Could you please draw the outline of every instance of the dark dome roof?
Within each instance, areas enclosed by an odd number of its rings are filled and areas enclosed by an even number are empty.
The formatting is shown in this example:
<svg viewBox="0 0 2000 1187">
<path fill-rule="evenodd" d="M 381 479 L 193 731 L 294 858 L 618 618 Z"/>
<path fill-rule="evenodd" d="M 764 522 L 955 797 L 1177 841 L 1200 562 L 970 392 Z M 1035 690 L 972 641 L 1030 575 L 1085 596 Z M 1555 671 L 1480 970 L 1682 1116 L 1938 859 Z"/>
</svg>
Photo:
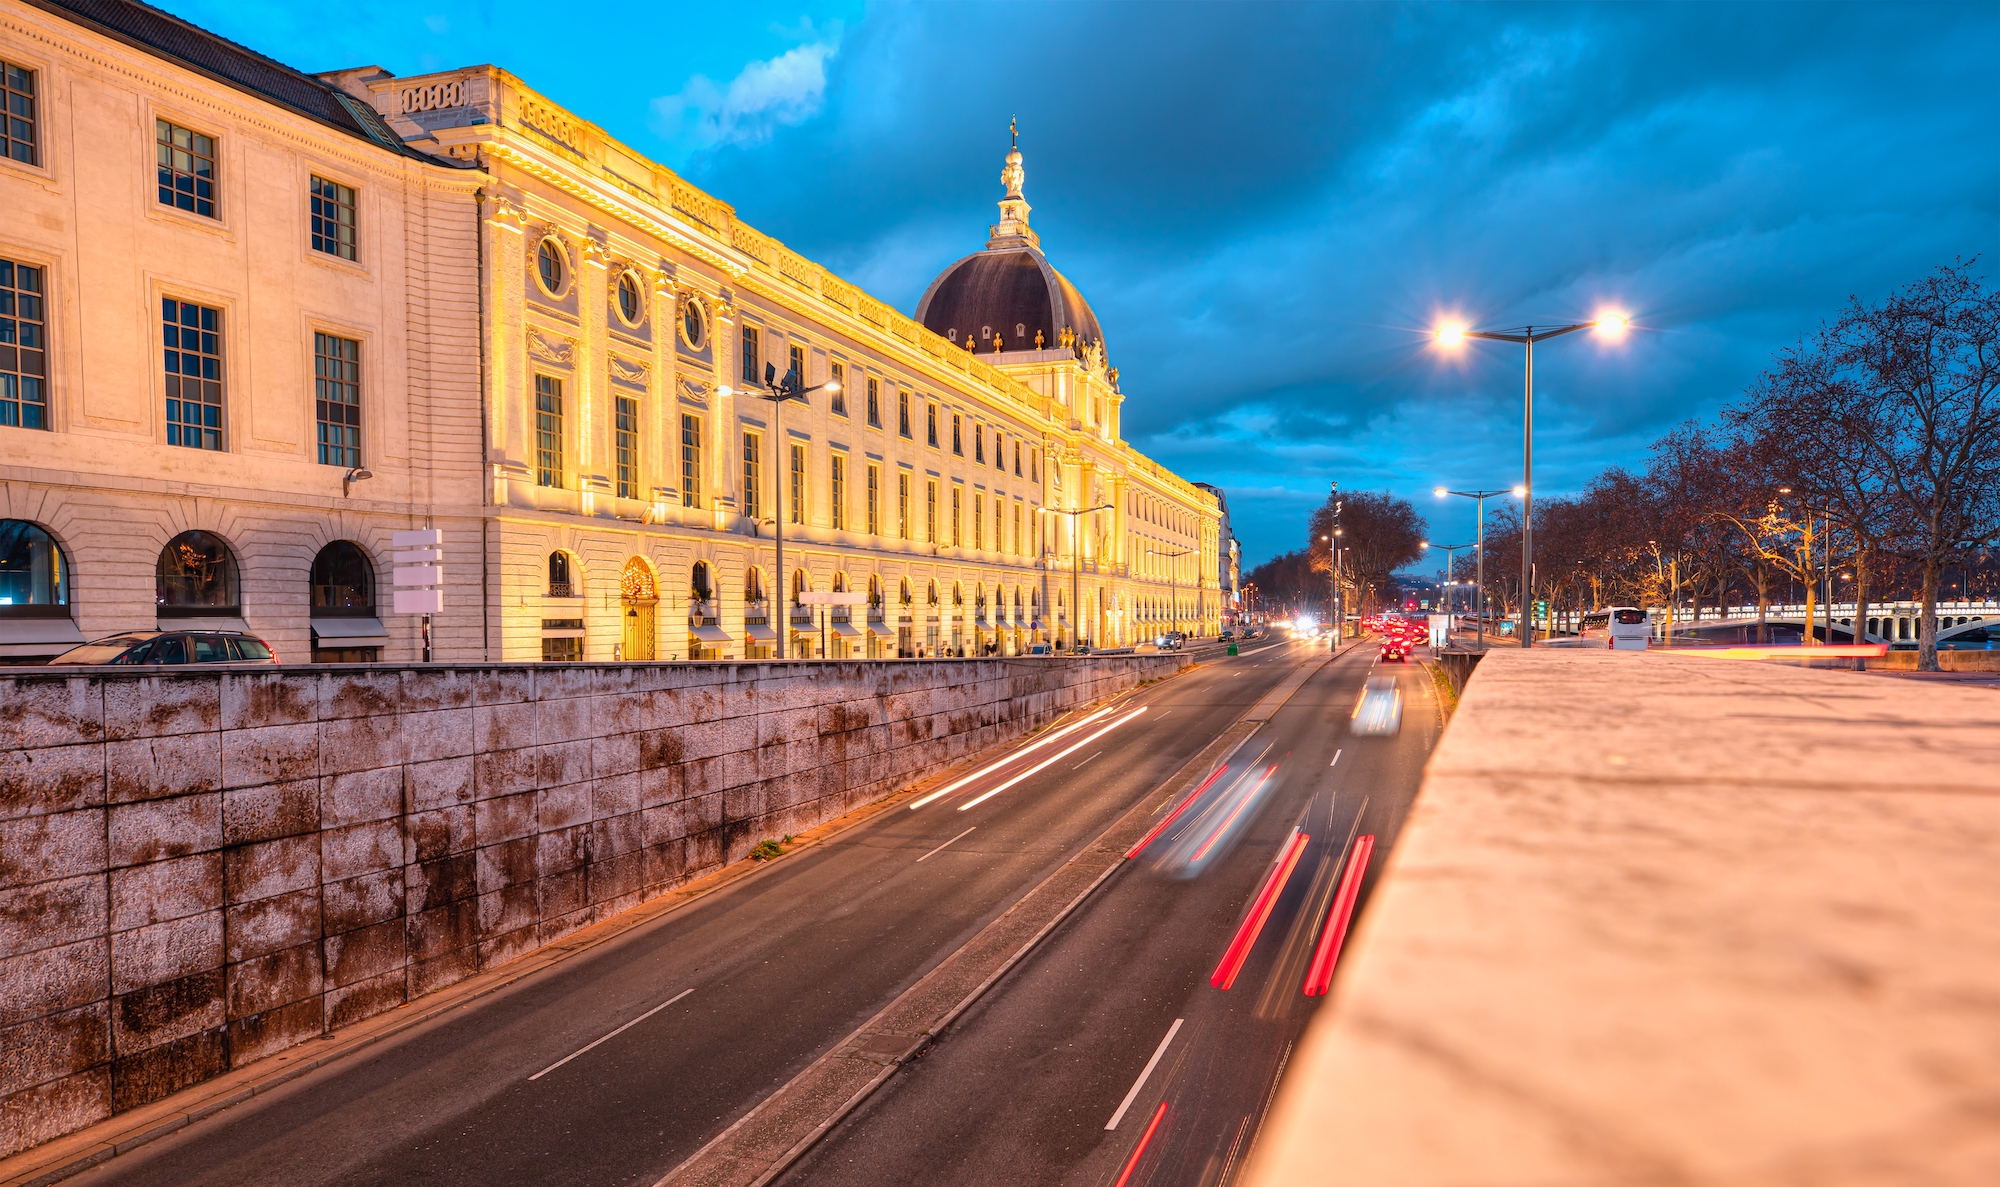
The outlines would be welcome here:
<svg viewBox="0 0 2000 1187">
<path fill-rule="evenodd" d="M 1103 335 L 1093 312 L 1076 288 L 1049 264 L 1040 249 L 1023 244 L 989 248 L 958 260 L 933 281 L 917 307 L 916 317 L 925 327 L 958 343 L 969 333 L 983 350 L 991 350 L 981 330 L 1000 333 L 1008 351 L 1033 349 L 1036 332 L 1043 333 L 1045 349 L 1058 349 L 1063 329 L 1073 330 L 1078 352 L 1089 342 L 1102 343 Z"/>
</svg>

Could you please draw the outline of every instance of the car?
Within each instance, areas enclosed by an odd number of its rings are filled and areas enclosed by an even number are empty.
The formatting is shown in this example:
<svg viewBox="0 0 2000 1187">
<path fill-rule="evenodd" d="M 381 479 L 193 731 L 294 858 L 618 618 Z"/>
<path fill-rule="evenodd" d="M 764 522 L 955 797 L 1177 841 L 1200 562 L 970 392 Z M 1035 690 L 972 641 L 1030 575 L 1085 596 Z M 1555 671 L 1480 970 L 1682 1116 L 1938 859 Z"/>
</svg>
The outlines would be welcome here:
<svg viewBox="0 0 2000 1187">
<path fill-rule="evenodd" d="M 1392 736 L 1399 731 L 1402 712 L 1402 698 L 1394 676 L 1370 676 L 1367 681 L 1351 715 L 1350 731 L 1357 736 Z"/>
<path fill-rule="evenodd" d="M 108 665 L 239 664 L 274 665 L 280 662 L 274 650 L 262 639 L 248 633 L 217 631 L 127 631 L 78 646 L 49 660 L 49 665 Z"/>
<path fill-rule="evenodd" d="M 1226 642 L 1233 640 L 1235 637 L 1235 632 L 1230 629 L 1223 629 L 1218 636 L 1219 641 Z"/>
<path fill-rule="evenodd" d="M 1408 662 L 1410 649 L 1406 642 L 1393 638 L 1388 638 L 1383 641 L 1380 647 L 1379 659 L 1384 662 L 1392 661 L 1399 662 Z"/>
<path fill-rule="evenodd" d="M 1027 654 L 1031 656 L 1047 656 L 1052 654 L 1052 650 L 1049 644 L 1043 643 L 1034 643 L 1029 648 Z"/>
</svg>

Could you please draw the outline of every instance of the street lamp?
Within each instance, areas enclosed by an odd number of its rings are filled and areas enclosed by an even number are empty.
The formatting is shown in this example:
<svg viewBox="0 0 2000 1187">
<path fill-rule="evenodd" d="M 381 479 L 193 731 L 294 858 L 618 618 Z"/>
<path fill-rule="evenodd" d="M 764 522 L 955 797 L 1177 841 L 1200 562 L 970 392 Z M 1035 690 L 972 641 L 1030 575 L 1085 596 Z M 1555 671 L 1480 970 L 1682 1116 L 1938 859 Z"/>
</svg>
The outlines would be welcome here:
<svg viewBox="0 0 2000 1187">
<path fill-rule="evenodd" d="M 1483 629 L 1484 625 L 1483 535 L 1484 519 L 1483 503 L 1485 498 L 1511 493 L 1519 497 L 1525 493 L 1525 487 L 1517 486 L 1510 490 L 1491 490 L 1457 491 L 1441 486 L 1433 489 L 1434 497 L 1454 496 L 1473 498 L 1477 504 L 1476 553 L 1477 560 L 1475 609 L 1478 650 L 1484 651 Z"/>
<path fill-rule="evenodd" d="M 824 390 L 834 394 L 840 391 L 840 383 L 833 381 L 809 387 L 803 387 L 803 377 L 794 369 L 788 371 L 782 380 L 777 379 L 774 365 L 766 362 L 763 385 L 736 389 L 724 384 L 718 388 L 719 395 L 744 394 L 767 400 L 773 404 L 772 440 L 782 443 L 781 410 L 784 402 L 794 400 L 804 403 L 812 392 Z M 790 468 L 774 466 L 774 515 L 776 590 L 781 612 L 781 624 L 777 632 L 777 659 L 784 660 L 791 618 L 785 600 L 788 596 L 783 567 L 782 530 L 785 517 L 784 500 L 784 479 Z"/>
<path fill-rule="evenodd" d="M 1077 626 L 1080 619 L 1080 551 L 1075 521 L 1077 516 L 1112 509 L 1114 505 L 1107 503 L 1093 507 L 1068 510 L 1038 507 L 1036 513 L 1068 515 L 1071 519 L 1071 530 L 1070 539 L 1073 563 L 1073 584 L 1070 611 L 1072 616 L 1071 629 L 1071 652 L 1075 651 L 1079 642 Z"/>
<path fill-rule="evenodd" d="M 1606 312 L 1594 320 L 1538 331 L 1532 325 L 1517 331 L 1489 331 L 1471 330 L 1460 324 L 1448 323 L 1435 330 L 1435 337 L 1441 346 L 1456 348 L 1468 338 L 1519 343 L 1525 347 L 1523 465 L 1522 564 L 1523 576 L 1520 645 L 1525 648 L 1532 645 L 1532 440 L 1533 418 L 1533 348 L 1536 343 L 1584 329 L 1594 329 L 1607 338 L 1621 338 L 1631 323 L 1623 314 Z"/>
<path fill-rule="evenodd" d="M 1169 573 L 1170 595 L 1170 632 L 1178 630 L 1177 613 L 1176 573 L 1171 561 L 1189 555 L 1194 555 L 1197 550 L 1182 550 L 1164 551 L 1148 548 L 1148 554 L 1170 558 Z"/>
<path fill-rule="evenodd" d="M 1455 551 L 1474 546 L 1470 544 L 1448 545 L 1437 545 L 1426 542 L 1423 547 L 1427 549 L 1447 551 L 1445 609 L 1447 616 L 1451 611 L 1450 587 L 1456 584 L 1455 577 Z M 1449 635 L 1449 627 L 1447 627 L 1447 639 Z"/>
</svg>

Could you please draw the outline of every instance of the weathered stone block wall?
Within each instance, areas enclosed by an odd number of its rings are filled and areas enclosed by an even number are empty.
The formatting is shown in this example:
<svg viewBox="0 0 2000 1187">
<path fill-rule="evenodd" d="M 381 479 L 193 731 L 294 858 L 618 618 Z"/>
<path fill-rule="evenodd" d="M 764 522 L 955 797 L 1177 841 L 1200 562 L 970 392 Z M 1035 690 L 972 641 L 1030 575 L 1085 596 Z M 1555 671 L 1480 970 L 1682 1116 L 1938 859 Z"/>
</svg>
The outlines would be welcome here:
<svg viewBox="0 0 2000 1187">
<path fill-rule="evenodd" d="M 30 671 L 0 675 L 0 1155 L 14 1152 L 404 1003 L 635 905 L 743 855 L 762 838 L 803 830 L 1074 707 L 1180 668 L 1180 656 L 1130 656 L 1079 661 L 1036 659 L 869 663 L 343 667 L 224 672 Z"/>
</svg>

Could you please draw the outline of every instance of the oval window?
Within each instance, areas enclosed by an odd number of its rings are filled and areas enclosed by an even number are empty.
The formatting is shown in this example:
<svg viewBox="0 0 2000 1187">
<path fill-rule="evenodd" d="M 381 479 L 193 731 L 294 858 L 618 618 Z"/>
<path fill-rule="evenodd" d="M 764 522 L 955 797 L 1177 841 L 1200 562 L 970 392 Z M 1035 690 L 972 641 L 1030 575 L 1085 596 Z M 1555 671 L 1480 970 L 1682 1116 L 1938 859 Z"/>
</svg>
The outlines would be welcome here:
<svg viewBox="0 0 2000 1187">
<path fill-rule="evenodd" d="M 634 273 L 626 272 L 620 276 L 617 288 L 617 298 L 619 311 L 623 320 L 630 326 L 638 326 L 643 319 L 642 292 L 638 278 Z"/>
<path fill-rule="evenodd" d="M 549 238 L 541 242 L 537 255 L 538 279 L 545 292 L 552 297 L 560 297 L 563 293 L 567 277 L 566 256 L 556 240 Z"/>
<path fill-rule="evenodd" d="M 697 297 L 689 296 L 683 304 L 682 334 L 689 349 L 698 351 L 704 348 L 707 330 L 707 315 L 702 303 Z"/>
</svg>

